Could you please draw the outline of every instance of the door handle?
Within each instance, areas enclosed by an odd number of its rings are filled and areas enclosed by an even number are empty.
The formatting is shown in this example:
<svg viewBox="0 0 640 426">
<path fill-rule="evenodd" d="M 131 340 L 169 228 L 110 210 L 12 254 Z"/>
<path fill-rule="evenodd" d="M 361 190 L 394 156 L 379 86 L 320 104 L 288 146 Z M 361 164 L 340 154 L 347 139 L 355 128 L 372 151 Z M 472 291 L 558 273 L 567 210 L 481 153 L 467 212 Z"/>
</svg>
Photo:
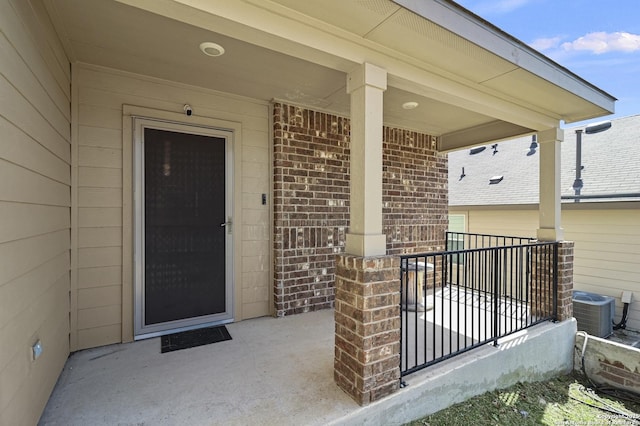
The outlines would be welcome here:
<svg viewBox="0 0 640 426">
<path fill-rule="evenodd" d="M 231 217 L 228 217 L 226 222 L 220 224 L 220 227 L 226 227 L 229 234 L 231 234 L 232 230 L 232 222 L 233 224 Z"/>
</svg>

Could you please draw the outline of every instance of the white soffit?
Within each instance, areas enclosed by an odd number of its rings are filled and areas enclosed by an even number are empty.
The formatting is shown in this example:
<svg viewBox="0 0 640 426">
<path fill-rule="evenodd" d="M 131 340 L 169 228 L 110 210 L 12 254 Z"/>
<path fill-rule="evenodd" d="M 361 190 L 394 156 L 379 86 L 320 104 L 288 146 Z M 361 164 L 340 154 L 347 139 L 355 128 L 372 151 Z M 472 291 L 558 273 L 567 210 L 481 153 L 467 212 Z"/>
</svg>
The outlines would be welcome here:
<svg viewBox="0 0 640 426">
<path fill-rule="evenodd" d="M 385 110 L 384 119 L 387 124 L 412 129 L 424 129 L 430 134 L 439 136 L 459 129 L 462 122 L 464 122 L 464 127 L 473 127 L 489 122 L 491 118 L 483 114 L 476 113 L 465 109 L 463 118 L 460 108 L 428 97 L 418 96 L 413 92 L 395 88 L 384 91 L 384 100 Z M 414 109 L 408 110 L 400 108 L 405 102 L 418 102 L 418 106 Z M 397 108 L 388 108 L 394 106 Z"/>
<path fill-rule="evenodd" d="M 457 76 L 474 83 L 480 83 L 518 68 L 517 66 L 502 59 L 456 35 L 406 9 L 401 9 L 390 18 L 381 23 L 367 35 L 367 39 L 386 46 L 412 57 L 424 63 L 430 64 L 437 69 L 445 70 Z"/>
<path fill-rule="evenodd" d="M 327 23 L 357 35 L 364 38 L 382 22 L 391 17 L 397 12 L 403 9 L 401 6 L 388 0 L 278 0 L 274 0 L 274 2 Z"/>
<path fill-rule="evenodd" d="M 221 77 L 233 74 L 224 72 L 224 62 L 233 58 L 234 48 L 227 49 L 228 53 L 221 57 L 220 68 L 212 62 L 200 65 L 218 77 L 219 82 L 228 82 L 221 89 L 206 82 L 203 86 L 266 99 L 265 92 L 276 80 L 281 87 L 273 87 L 273 97 L 348 115 L 348 98 L 344 89 L 345 75 L 341 74 L 337 80 L 328 77 L 331 73 L 308 72 L 295 64 L 307 60 L 307 68 L 312 65 L 324 67 L 334 72 L 350 71 L 358 63 L 365 61 L 382 64 L 390 69 L 388 95 L 393 98 L 397 96 L 394 92 L 403 86 L 394 86 L 390 83 L 399 81 L 394 75 L 406 73 L 407 61 L 412 62 L 405 79 L 424 89 L 413 93 L 412 98 L 404 101 L 417 101 L 421 106 L 409 114 L 401 108 L 402 103 L 385 102 L 385 116 L 388 124 L 428 132 L 438 135 L 501 118 L 520 122 L 530 126 L 551 125 L 556 121 L 544 112 L 535 114 L 528 108 L 501 101 L 498 97 L 476 91 L 449 78 L 418 67 L 419 61 L 395 50 L 336 27 L 332 24 L 269 0 L 219 0 L 214 3 L 203 0 L 118 0 L 118 3 L 126 4 L 202 30 L 216 31 L 221 36 L 237 39 L 256 48 L 267 48 L 272 57 L 283 55 L 281 60 L 270 62 L 246 51 L 241 52 L 260 65 L 261 72 L 255 73 L 255 65 L 238 71 L 238 76 L 242 76 L 249 68 L 254 76 L 243 82 L 239 78 L 235 84 Z M 368 13 L 370 1 L 348 1 L 322 0 L 322 4 L 334 14 L 339 11 L 340 21 L 349 28 L 347 16 L 359 16 L 363 32 L 374 27 L 392 12 L 382 6 L 373 13 Z M 172 77 L 191 84 L 201 84 L 203 74 L 194 67 L 188 76 L 174 67 Z M 319 13 L 325 8 L 317 8 L 318 1 L 286 3 L 310 13 Z M 298 79 L 286 77 L 297 72 L 298 77 L 303 76 L 309 88 L 303 88 L 298 97 L 297 88 L 287 89 Z M 126 54 L 118 59 L 116 68 L 130 70 L 131 66 L 138 63 L 139 55 L 126 62 Z M 164 57 L 156 55 L 155 62 L 163 61 L 168 70 L 169 61 L 180 58 L 182 53 L 171 55 L 168 49 Z M 393 7 L 394 13 L 405 10 L 387 0 L 373 0 L 376 4 Z M 282 70 L 282 75 L 265 82 L 269 69 Z M 86 0 L 55 0 L 74 4 L 73 8 L 85 7 Z M 100 64 L 109 56 L 97 55 L 87 62 Z M 150 66 L 155 75 L 166 68 Z M 449 111 L 444 120 L 437 120 L 445 111 Z M 253 95 L 246 92 L 251 86 L 255 89 Z M 103 38 L 109 26 L 103 31 L 97 31 Z M 125 20 L 110 27 L 124 26 Z M 141 65 L 134 72 L 144 73 Z M 149 26 L 159 26 L 147 20 Z M 112 48 L 112 54 L 121 54 Z"/>
<path fill-rule="evenodd" d="M 558 120 L 575 121 L 601 116 L 613 112 L 615 98 L 463 8 L 448 0 L 361 0 L 355 1 L 333 0 L 270 0 L 277 4 L 359 36 L 384 48 L 388 48 L 414 60 L 409 62 L 426 70 L 480 90 L 485 89 L 506 101 L 523 106 Z M 537 90 L 522 90 L 523 87 L 535 87 Z M 259 0 L 265 4 L 268 0 Z M 556 99 L 560 102 L 549 101 Z"/>
<path fill-rule="evenodd" d="M 344 73 L 230 37 L 118 2 L 102 0 L 51 0 L 48 5 L 57 15 L 59 32 L 63 33 L 75 60 L 82 62 L 235 94 L 262 100 L 277 98 L 313 107 L 329 109 L 344 109 L 344 102 L 338 97 L 335 101 L 342 101 L 342 105 L 333 105 L 328 95 L 335 92 L 343 93 L 346 98 Z M 226 54 L 216 58 L 205 56 L 198 47 L 204 41 L 214 41 L 226 48 Z"/>
<path fill-rule="evenodd" d="M 563 119 L 567 122 L 574 122 L 593 117 L 586 116 L 581 103 L 576 101 L 576 95 L 546 80 L 536 78 L 528 71 L 520 68 L 508 73 L 498 76 L 483 83 L 484 86 L 498 90 L 509 92 L 518 92 L 526 99 L 535 99 L 536 105 L 546 110 L 558 110 L 563 111 Z M 553 96 L 545 95 L 553 92 Z"/>
<path fill-rule="evenodd" d="M 562 118 L 568 121 L 599 116 L 609 112 L 606 108 L 585 100 L 568 89 L 577 77 L 557 66 L 552 70 L 558 83 L 552 83 L 522 68 L 519 62 L 493 53 L 464 36 L 446 27 L 452 16 L 484 37 L 496 38 L 477 17 L 445 0 L 419 0 L 418 6 L 428 8 L 429 20 L 405 8 L 412 1 L 369 0 L 138 0 L 43 0 L 60 18 L 59 34 L 68 36 L 76 60 L 265 100 L 276 98 L 340 113 L 348 113 L 348 98 L 344 90 L 345 74 L 357 64 L 368 61 L 386 68 L 389 73 L 389 87 L 385 95 L 385 121 L 390 124 L 440 135 L 455 134 L 456 144 L 461 143 L 466 130 L 495 122 L 517 123 L 516 127 L 491 125 L 489 134 L 499 136 L 497 130 L 504 129 L 509 136 L 517 127 L 523 130 L 553 128 Z M 201 41 L 218 42 L 228 51 L 214 60 L 201 54 L 197 47 Z M 613 105 L 613 98 L 578 79 L 603 104 Z M 402 110 L 401 104 L 410 101 L 418 102 L 420 106 L 412 111 Z"/>
<path fill-rule="evenodd" d="M 550 83 L 573 97 L 573 104 L 582 108 L 581 112 L 574 111 L 574 120 L 579 120 L 601 116 L 614 111 L 614 97 L 590 83 L 506 33 L 453 2 L 446 0 L 391 0 L 425 19 L 431 20 L 441 26 L 480 47 L 528 72 L 532 76 L 540 78 Z M 494 86 L 501 87 L 498 81 L 494 81 Z M 567 121 L 571 121 L 572 117 L 562 117 Z M 517 78 L 526 78 L 522 72 Z M 560 110 L 564 115 L 568 112 Z"/>
<path fill-rule="evenodd" d="M 531 130 L 514 124 L 501 121 L 495 121 L 490 123 L 486 123 L 473 127 L 450 133 L 441 137 L 438 148 L 442 152 L 453 151 L 475 145 L 481 145 L 489 141 L 494 142 L 507 139 L 511 139 L 524 134 L 531 133 Z"/>
</svg>

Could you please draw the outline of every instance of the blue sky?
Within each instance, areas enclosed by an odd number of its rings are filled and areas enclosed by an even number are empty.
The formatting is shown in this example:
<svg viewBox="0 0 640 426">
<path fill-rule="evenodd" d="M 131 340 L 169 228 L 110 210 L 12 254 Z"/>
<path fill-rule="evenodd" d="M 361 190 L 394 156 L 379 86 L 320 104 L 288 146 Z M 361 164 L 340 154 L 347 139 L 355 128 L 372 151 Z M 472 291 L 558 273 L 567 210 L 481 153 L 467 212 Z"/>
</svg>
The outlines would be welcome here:
<svg viewBox="0 0 640 426">
<path fill-rule="evenodd" d="M 615 114 L 604 118 L 621 117 L 640 114 L 640 0 L 453 0 L 564 66 L 581 77 L 617 98 Z"/>
</svg>

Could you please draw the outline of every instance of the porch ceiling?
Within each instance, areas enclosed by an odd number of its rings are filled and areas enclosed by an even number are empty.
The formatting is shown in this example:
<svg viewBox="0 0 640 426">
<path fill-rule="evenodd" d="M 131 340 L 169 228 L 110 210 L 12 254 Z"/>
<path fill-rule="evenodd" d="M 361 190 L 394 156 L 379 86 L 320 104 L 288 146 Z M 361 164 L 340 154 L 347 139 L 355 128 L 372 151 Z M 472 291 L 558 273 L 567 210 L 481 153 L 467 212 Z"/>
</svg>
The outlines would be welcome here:
<svg viewBox="0 0 640 426">
<path fill-rule="evenodd" d="M 441 150 L 454 149 L 558 126 L 560 119 L 568 122 L 596 117 L 612 112 L 614 98 L 560 67 L 451 2 L 444 0 L 301 1 L 297 0 L 117 0 L 40 0 L 45 2 L 55 26 L 71 60 L 108 67 L 267 101 L 277 99 L 348 115 L 350 102 L 345 89 L 346 73 L 367 60 L 389 71 L 389 87 L 384 96 L 385 120 L 387 124 L 426 132 L 441 137 Z M 203 55 L 197 46 L 204 41 L 213 41 L 223 46 L 227 53 L 214 59 Z M 408 101 L 419 102 L 419 108 L 404 110 L 402 104 Z"/>
</svg>

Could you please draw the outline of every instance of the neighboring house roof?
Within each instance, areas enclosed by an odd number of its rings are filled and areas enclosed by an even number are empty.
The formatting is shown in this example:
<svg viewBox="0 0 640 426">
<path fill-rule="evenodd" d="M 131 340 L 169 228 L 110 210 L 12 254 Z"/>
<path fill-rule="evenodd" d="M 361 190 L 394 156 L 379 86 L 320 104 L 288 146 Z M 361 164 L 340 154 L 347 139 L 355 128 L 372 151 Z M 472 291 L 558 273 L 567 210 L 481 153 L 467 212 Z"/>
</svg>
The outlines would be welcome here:
<svg viewBox="0 0 640 426">
<path fill-rule="evenodd" d="M 532 135 L 498 143 L 496 154 L 491 145 L 487 145 L 484 151 L 472 155 L 469 149 L 449 153 L 449 206 L 509 205 L 528 204 L 537 204 L 539 200 L 539 147 L 531 151 Z M 582 174 L 583 186 L 580 195 L 590 195 L 640 193 L 640 115 L 612 120 L 612 128 L 600 133 L 582 135 Z M 573 185 L 575 179 L 576 157 L 576 129 L 585 129 L 584 126 L 564 129 L 564 140 L 561 144 L 561 196 L 575 196 Z M 632 198 L 612 198 L 584 199 L 580 202 L 640 201 L 640 196 Z M 498 183 L 490 185 L 490 178 L 499 176 L 504 178 Z M 574 202 L 565 198 L 562 202 Z"/>
</svg>

